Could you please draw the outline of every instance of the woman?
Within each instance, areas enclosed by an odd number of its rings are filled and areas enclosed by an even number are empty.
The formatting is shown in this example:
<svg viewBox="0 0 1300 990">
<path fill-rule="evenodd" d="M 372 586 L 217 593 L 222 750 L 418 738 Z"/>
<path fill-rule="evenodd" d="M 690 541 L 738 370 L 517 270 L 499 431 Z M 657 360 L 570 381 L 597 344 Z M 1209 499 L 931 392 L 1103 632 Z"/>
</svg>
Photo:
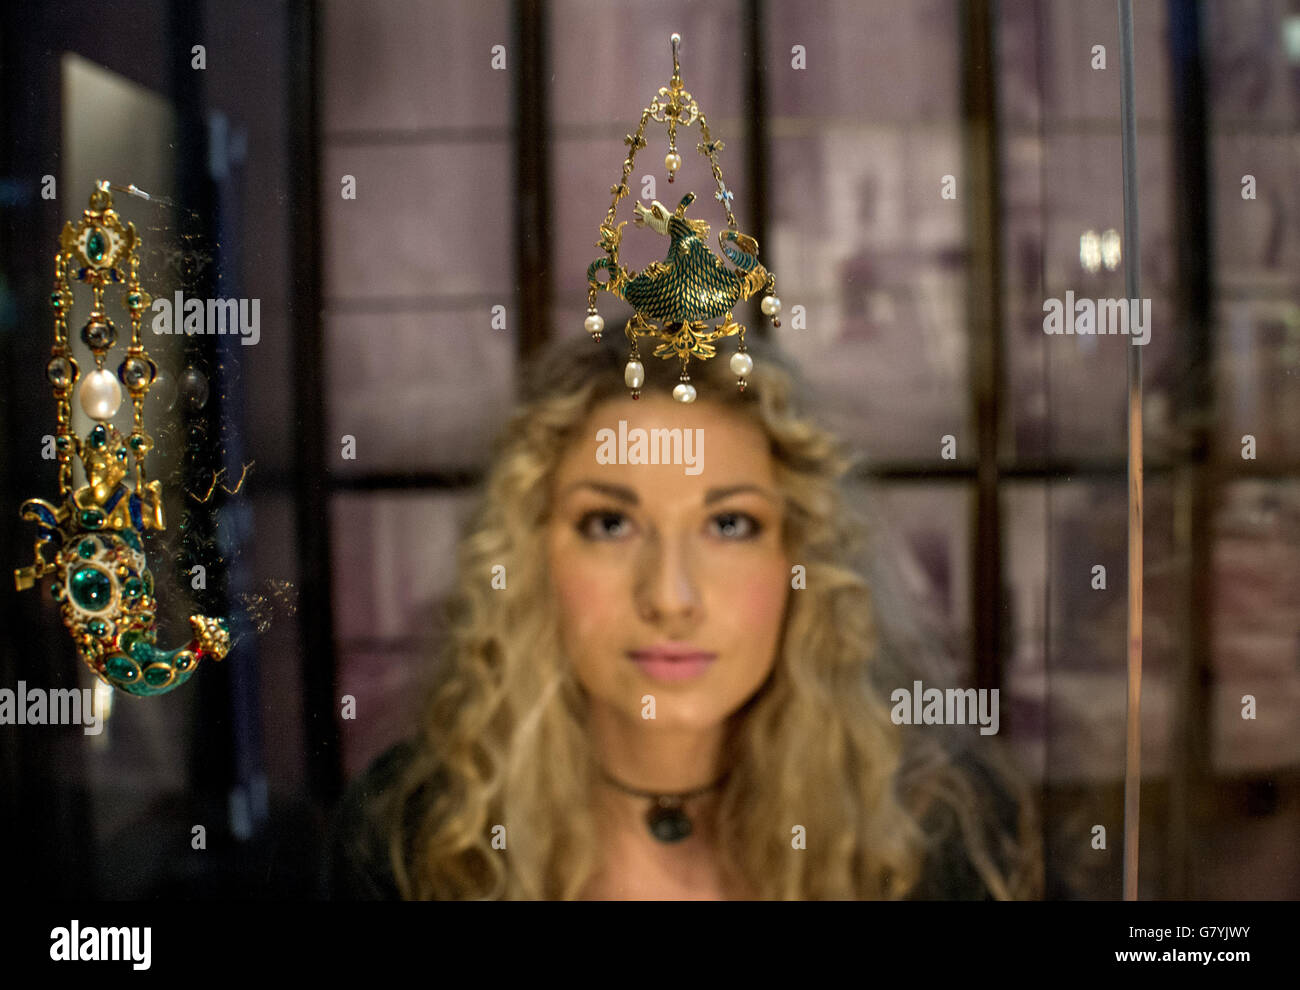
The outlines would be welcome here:
<svg viewBox="0 0 1300 990">
<path fill-rule="evenodd" d="M 1041 871 L 1033 806 L 989 737 L 973 736 L 986 752 L 977 760 L 938 726 L 902 727 L 890 721 L 889 687 L 911 685 L 910 672 L 886 671 L 868 584 L 848 565 L 858 527 L 849 519 L 837 481 L 850 465 L 837 443 L 796 409 L 799 385 L 774 351 L 751 339 L 754 368 L 742 395 L 724 354 L 691 368 L 700 399 L 686 406 L 670 399 L 680 365 L 648 357 L 641 397 L 634 402 L 622 383 L 627 341 L 611 333 L 600 345 L 577 335 L 552 349 L 531 373 L 528 394 L 501 437 L 479 511 L 461 545 L 444 662 L 417 738 L 390 751 L 351 787 L 337 816 L 330 865 L 334 895 L 429 899 L 718 899 L 1005 898 L 1039 896 Z M 683 443 L 648 464 L 632 453 L 640 429 L 679 430 Z"/>
</svg>

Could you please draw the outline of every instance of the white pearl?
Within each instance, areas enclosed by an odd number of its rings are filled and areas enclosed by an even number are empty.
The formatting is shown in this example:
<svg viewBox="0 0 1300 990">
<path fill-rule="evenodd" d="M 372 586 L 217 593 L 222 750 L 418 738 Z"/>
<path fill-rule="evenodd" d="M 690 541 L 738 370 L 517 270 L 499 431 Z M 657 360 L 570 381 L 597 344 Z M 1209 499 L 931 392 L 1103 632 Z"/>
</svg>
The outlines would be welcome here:
<svg viewBox="0 0 1300 990">
<path fill-rule="evenodd" d="M 585 329 L 590 334 L 602 333 L 604 326 L 604 321 L 602 317 L 597 314 L 587 315 L 585 322 Z"/>
<path fill-rule="evenodd" d="M 640 361 L 630 360 L 625 368 L 625 383 L 629 388 L 636 389 L 641 387 L 645 381 L 644 367 Z"/>
<path fill-rule="evenodd" d="M 665 166 L 670 171 L 675 171 L 681 168 L 682 163 L 682 159 L 679 154 L 672 152 L 665 156 Z"/>
<path fill-rule="evenodd" d="M 673 396 L 675 400 L 684 403 L 690 403 L 696 400 L 696 389 L 691 383 L 680 383 L 673 389 Z"/>
<path fill-rule="evenodd" d="M 764 297 L 761 302 L 761 309 L 764 315 L 771 316 L 778 314 L 781 310 L 781 302 L 778 297 L 769 295 Z"/>
<path fill-rule="evenodd" d="M 79 388 L 78 396 L 81 407 L 89 418 L 100 421 L 111 419 L 119 409 L 122 399 L 122 392 L 116 376 L 108 370 L 98 370 L 85 377 Z"/>
<path fill-rule="evenodd" d="M 747 375 L 752 371 L 753 365 L 753 360 L 747 353 L 741 352 L 737 352 L 730 357 L 730 365 L 731 371 L 739 377 L 743 377 Z"/>
</svg>

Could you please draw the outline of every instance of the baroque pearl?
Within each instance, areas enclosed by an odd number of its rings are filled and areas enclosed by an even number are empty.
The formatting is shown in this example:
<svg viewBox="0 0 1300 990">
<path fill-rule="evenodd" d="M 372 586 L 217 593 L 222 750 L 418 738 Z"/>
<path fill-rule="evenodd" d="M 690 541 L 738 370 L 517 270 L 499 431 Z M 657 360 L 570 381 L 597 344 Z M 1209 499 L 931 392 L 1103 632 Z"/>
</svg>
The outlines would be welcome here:
<svg viewBox="0 0 1300 990">
<path fill-rule="evenodd" d="M 589 334 L 598 334 L 602 332 L 604 327 L 604 321 L 602 317 L 597 314 L 591 314 L 586 317 L 584 325 L 586 330 Z"/>
<path fill-rule="evenodd" d="M 680 383 L 673 389 L 673 396 L 675 400 L 684 403 L 690 403 L 696 400 L 696 389 L 691 383 Z"/>
<path fill-rule="evenodd" d="M 121 404 L 122 392 L 116 376 L 112 372 L 100 369 L 90 374 L 82 382 L 78 392 L 78 396 L 81 407 L 89 418 L 100 421 L 111 419 L 116 413 Z"/>
<path fill-rule="evenodd" d="M 761 302 L 761 309 L 764 315 L 771 316 L 778 314 L 781 310 L 781 302 L 778 297 L 769 295 L 764 297 Z"/>
<path fill-rule="evenodd" d="M 681 156 L 675 152 L 670 152 L 665 158 L 665 166 L 671 173 L 681 168 L 682 162 Z"/>
<path fill-rule="evenodd" d="M 753 365 L 753 360 L 747 353 L 741 352 L 737 352 L 731 356 L 729 364 L 732 372 L 738 376 L 743 377 L 747 375 L 752 371 Z"/>
<path fill-rule="evenodd" d="M 636 389 L 641 387 L 645 381 L 645 376 L 644 367 L 640 361 L 630 360 L 626 366 L 625 371 L 625 383 L 629 388 Z"/>
</svg>

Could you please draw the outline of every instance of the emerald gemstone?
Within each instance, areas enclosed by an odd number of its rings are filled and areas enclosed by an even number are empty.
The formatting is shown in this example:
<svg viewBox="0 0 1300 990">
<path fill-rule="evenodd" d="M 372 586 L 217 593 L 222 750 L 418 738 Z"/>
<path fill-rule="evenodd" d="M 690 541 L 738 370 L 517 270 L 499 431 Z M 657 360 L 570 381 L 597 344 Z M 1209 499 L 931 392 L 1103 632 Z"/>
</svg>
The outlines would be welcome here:
<svg viewBox="0 0 1300 990">
<path fill-rule="evenodd" d="M 137 578 L 134 577 L 127 579 L 124 585 L 124 591 L 127 598 L 132 599 L 138 598 L 143 592 L 144 588 L 143 583 Z"/>
<path fill-rule="evenodd" d="M 142 296 L 138 293 L 130 293 L 127 297 L 127 306 L 130 308 L 140 308 L 142 305 Z"/>
<path fill-rule="evenodd" d="M 107 240 L 100 228 L 92 228 L 86 243 L 86 255 L 91 262 L 97 264 L 103 260 L 108 248 Z"/>
<path fill-rule="evenodd" d="M 129 657 L 121 655 L 115 655 L 106 662 L 106 670 L 109 676 L 118 680 L 126 682 L 135 681 L 138 677 L 138 669 Z"/>
<path fill-rule="evenodd" d="M 61 450 L 66 450 L 70 445 L 70 440 L 68 436 L 61 434 L 56 437 L 56 447 Z"/>
<path fill-rule="evenodd" d="M 156 664 L 148 666 L 144 673 L 144 680 L 151 686 L 157 687 L 165 684 L 172 679 L 173 673 L 171 669 L 165 666 Z"/>
<path fill-rule="evenodd" d="M 79 514 L 79 521 L 82 527 L 86 529 L 98 529 L 103 525 L 104 519 L 103 513 L 97 509 L 83 509 Z"/>
<path fill-rule="evenodd" d="M 92 447 L 97 448 L 101 448 L 106 445 L 108 437 L 106 428 L 101 424 L 97 424 L 88 435 L 88 439 Z"/>
<path fill-rule="evenodd" d="M 109 634 L 112 628 L 110 624 L 101 619 L 93 619 L 87 625 L 87 629 L 94 635 L 98 637 L 103 637 Z"/>
<path fill-rule="evenodd" d="M 112 580 L 103 570 L 92 566 L 82 566 L 74 572 L 69 582 L 72 597 L 77 604 L 87 611 L 94 612 L 102 611 L 110 605 L 112 600 Z"/>
<path fill-rule="evenodd" d="M 78 554 L 84 559 L 89 559 L 95 556 L 98 550 L 98 543 L 93 539 L 88 538 L 81 541 L 78 547 Z"/>
<path fill-rule="evenodd" d="M 178 658 L 176 664 L 177 668 L 182 671 L 188 670 L 192 663 L 192 656 L 187 653 L 182 653 Z"/>
<path fill-rule="evenodd" d="M 62 294 L 58 292 L 53 292 L 51 295 L 51 303 L 54 309 L 61 309 L 63 304 Z"/>
</svg>

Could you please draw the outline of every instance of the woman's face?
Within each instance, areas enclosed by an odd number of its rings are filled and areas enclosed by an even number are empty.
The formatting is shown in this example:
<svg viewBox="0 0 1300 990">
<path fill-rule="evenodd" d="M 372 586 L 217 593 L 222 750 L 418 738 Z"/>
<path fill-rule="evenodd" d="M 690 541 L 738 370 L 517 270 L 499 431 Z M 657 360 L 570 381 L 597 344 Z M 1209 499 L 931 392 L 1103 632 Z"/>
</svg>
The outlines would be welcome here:
<svg viewBox="0 0 1300 990">
<path fill-rule="evenodd" d="M 783 510 L 765 434 L 741 415 L 703 400 L 687 406 L 662 395 L 616 399 L 596 407 L 559 466 L 547 536 L 551 577 L 560 607 L 562 640 L 577 677 L 594 702 L 641 720 L 645 694 L 655 697 L 655 720 L 646 724 L 664 729 L 715 729 L 755 694 L 774 665 L 790 583 L 790 564 L 781 542 Z M 685 463 L 620 463 L 620 419 L 625 421 L 629 454 L 640 430 L 678 430 L 684 440 L 690 431 L 692 447 L 677 446 Z M 712 660 L 646 659 L 644 650 L 707 652 Z M 598 431 L 608 429 L 603 458 L 598 458 Z"/>
</svg>

